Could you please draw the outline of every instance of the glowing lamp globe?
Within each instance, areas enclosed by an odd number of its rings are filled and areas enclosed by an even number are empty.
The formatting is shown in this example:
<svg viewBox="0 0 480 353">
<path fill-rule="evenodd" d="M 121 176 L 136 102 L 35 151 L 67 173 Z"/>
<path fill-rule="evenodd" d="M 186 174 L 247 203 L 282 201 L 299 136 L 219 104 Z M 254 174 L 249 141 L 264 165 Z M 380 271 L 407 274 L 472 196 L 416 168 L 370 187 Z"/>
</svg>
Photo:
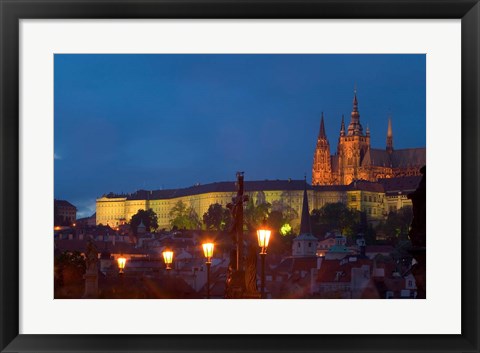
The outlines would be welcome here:
<svg viewBox="0 0 480 353">
<path fill-rule="evenodd" d="M 264 226 L 263 227 L 257 230 L 257 232 L 258 244 L 261 249 L 261 253 L 266 255 L 266 250 L 268 246 L 271 233 L 271 230 Z"/>
<path fill-rule="evenodd" d="M 125 264 L 126 266 L 126 261 L 127 261 L 125 257 L 121 256 L 117 259 L 117 260 L 119 271 L 119 273 L 123 273 L 124 272 Z"/>
<path fill-rule="evenodd" d="M 207 263 L 211 263 L 211 260 L 213 256 L 214 247 L 214 243 L 204 243 L 203 245 L 202 243 L 205 258 L 207 259 Z"/>
<path fill-rule="evenodd" d="M 172 264 L 173 260 L 173 251 L 167 250 L 162 253 L 163 255 L 164 260 L 167 269 L 171 269 L 170 265 Z"/>
</svg>

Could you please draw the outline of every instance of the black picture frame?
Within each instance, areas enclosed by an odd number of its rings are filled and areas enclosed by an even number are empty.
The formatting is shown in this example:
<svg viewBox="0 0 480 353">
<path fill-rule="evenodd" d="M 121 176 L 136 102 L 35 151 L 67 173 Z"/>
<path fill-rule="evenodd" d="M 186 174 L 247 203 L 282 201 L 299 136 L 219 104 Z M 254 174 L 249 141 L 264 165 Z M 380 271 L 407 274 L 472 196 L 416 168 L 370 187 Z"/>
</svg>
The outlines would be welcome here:
<svg viewBox="0 0 480 353">
<path fill-rule="evenodd" d="M 402 352 L 479 352 L 479 253 L 479 170 L 480 132 L 479 119 L 480 77 L 479 73 L 480 55 L 480 6 L 477 0 L 283 0 L 197 0 L 150 0 L 146 1 L 124 0 L 101 1 L 77 0 L 48 0 L 28 1 L 0 0 L 1 36 L 1 69 L 0 206 L 0 294 L 0 348 L 2 352 L 222 352 Z M 19 20 L 24 18 L 57 19 L 95 18 L 99 19 L 122 18 L 228 18 L 369 18 L 373 19 L 422 18 L 461 19 L 462 91 L 461 107 L 462 145 L 462 191 L 461 244 L 462 287 L 462 335 L 251 335 L 245 336 L 231 335 L 19 335 L 19 107 Z"/>
</svg>

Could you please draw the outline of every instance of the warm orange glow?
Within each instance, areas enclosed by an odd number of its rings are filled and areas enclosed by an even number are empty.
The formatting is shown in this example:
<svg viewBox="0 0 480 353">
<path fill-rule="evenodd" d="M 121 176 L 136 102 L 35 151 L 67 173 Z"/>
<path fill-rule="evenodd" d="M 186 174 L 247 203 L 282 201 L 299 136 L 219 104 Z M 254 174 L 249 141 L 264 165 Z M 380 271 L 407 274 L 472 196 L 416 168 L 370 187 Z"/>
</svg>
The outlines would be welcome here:
<svg viewBox="0 0 480 353">
<path fill-rule="evenodd" d="M 262 229 L 257 230 L 257 235 L 259 247 L 261 248 L 261 253 L 264 254 L 266 253 L 266 250 L 268 246 L 271 233 L 271 232 L 272 231 L 265 227 L 260 228 Z"/>
<path fill-rule="evenodd" d="M 54 230 L 59 230 L 62 228 L 60 226 L 56 226 L 55 225 Z"/>
<path fill-rule="evenodd" d="M 163 255 L 164 261 L 167 267 L 167 269 L 168 269 L 172 268 L 169 266 L 172 264 L 173 260 L 173 251 L 167 250 L 166 249 L 163 253 Z"/>
<path fill-rule="evenodd" d="M 73 227 L 76 227 L 76 223 L 73 223 Z"/>
<path fill-rule="evenodd" d="M 214 243 L 204 243 L 203 245 L 202 243 L 204 254 L 205 258 L 206 256 L 207 262 L 208 263 L 210 263 L 213 256 L 214 247 Z"/>
<path fill-rule="evenodd" d="M 119 273 L 123 273 L 123 271 L 125 267 L 127 259 L 125 257 L 121 256 L 117 259 L 117 260 L 119 271 L 120 269 Z"/>
</svg>

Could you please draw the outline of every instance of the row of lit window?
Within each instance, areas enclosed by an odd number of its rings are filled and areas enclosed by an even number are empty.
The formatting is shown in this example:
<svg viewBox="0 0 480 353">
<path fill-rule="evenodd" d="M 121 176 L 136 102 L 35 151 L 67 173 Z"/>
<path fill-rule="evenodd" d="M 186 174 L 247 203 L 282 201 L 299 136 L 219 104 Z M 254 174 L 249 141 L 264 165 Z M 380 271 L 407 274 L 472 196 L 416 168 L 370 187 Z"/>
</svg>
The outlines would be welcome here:
<svg viewBox="0 0 480 353">
<path fill-rule="evenodd" d="M 382 202 L 382 200 L 380 197 L 377 201 L 377 197 L 375 196 L 368 196 L 368 198 L 365 194 L 363 197 L 363 201 L 366 202 Z M 356 195 L 351 195 L 350 200 L 352 202 L 356 202 L 357 200 L 357 199 Z"/>
</svg>

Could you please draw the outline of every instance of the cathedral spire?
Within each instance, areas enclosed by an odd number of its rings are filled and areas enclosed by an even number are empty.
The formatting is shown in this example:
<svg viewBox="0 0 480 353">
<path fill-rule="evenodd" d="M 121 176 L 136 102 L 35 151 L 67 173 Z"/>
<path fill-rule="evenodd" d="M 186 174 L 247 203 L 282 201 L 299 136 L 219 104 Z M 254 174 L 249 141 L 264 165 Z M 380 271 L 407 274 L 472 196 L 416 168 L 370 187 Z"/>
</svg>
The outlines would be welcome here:
<svg viewBox="0 0 480 353">
<path fill-rule="evenodd" d="M 388 122 L 387 137 L 393 137 L 392 127 L 391 118 L 392 117 L 389 117 Z"/>
<path fill-rule="evenodd" d="M 361 124 L 360 123 L 360 115 L 358 109 L 358 102 L 356 85 L 355 84 L 353 103 L 353 108 L 351 114 L 351 120 L 348 129 L 348 136 L 363 136 L 363 128 Z"/>
<path fill-rule="evenodd" d="M 321 139 L 326 139 L 326 136 L 324 122 L 324 115 L 322 111 L 321 117 L 321 121 L 319 134 L 318 138 Z"/>
<path fill-rule="evenodd" d="M 353 107 L 353 112 L 358 112 L 358 106 L 357 91 L 355 86 L 354 92 Z"/>
<path fill-rule="evenodd" d="M 393 151 L 393 133 L 392 126 L 391 117 L 389 117 L 388 122 L 387 134 L 386 147 L 387 152 L 392 153 Z"/>
<path fill-rule="evenodd" d="M 340 132 L 340 136 L 343 136 L 341 137 L 345 136 L 345 127 L 344 116 L 342 113 L 341 127 Z"/>
<path fill-rule="evenodd" d="M 302 207 L 302 211 L 300 229 L 300 234 L 311 234 L 310 216 L 308 203 L 307 186 L 306 177 L 305 175 L 304 186 L 303 203 Z"/>
</svg>

